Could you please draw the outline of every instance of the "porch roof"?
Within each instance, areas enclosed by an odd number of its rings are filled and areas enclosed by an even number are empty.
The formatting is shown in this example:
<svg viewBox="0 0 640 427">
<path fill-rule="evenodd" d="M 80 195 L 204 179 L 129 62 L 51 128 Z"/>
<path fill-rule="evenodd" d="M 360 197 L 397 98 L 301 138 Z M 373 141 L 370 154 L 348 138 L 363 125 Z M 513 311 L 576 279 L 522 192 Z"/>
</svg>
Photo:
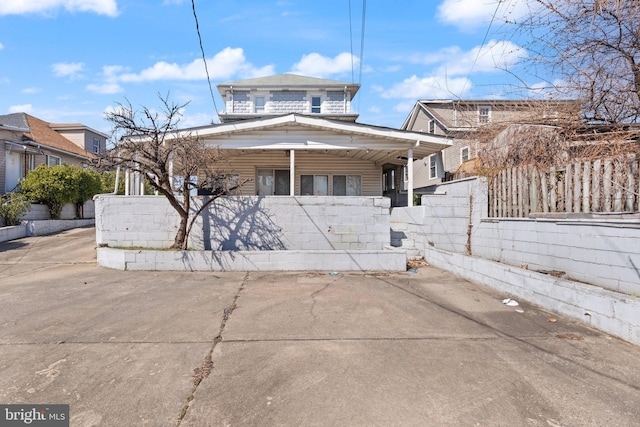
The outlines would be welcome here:
<svg viewBox="0 0 640 427">
<path fill-rule="evenodd" d="M 290 114 L 281 116 L 219 124 L 179 131 L 182 137 L 193 135 L 205 140 L 207 144 L 225 150 L 312 150 L 325 151 L 335 155 L 373 161 L 380 165 L 387 163 L 401 165 L 406 164 L 408 150 L 413 149 L 413 158 L 421 158 L 439 151 L 451 145 L 453 141 L 448 137 L 384 127 L 326 119 L 297 114 Z"/>
</svg>

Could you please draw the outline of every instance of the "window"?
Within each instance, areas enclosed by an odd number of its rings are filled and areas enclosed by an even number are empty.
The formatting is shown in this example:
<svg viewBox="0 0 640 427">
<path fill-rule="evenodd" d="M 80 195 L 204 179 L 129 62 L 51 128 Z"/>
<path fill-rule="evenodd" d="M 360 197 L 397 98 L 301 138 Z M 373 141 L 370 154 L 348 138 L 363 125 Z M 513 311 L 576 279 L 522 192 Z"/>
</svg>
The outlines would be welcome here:
<svg viewBox="0 0 640 427">
<path fill-rule="evenodd" d="M 279 169 L 257 169 L 257 194 L 261 196 L 280 195 L 290 195 L 290 171 L 287 169 L 277 170 Z"/>
<path fill-rule="evenodd" d="M 395 188 L 395 171 L 394 169 L 390 169 L 383 172 L 383 187 L 384 191 L 388 191 L 396 189 Z"/>
<path fill-rule="evenodd" d="M 333 196 L 361 196 L 361 176 L 357 175 L 335 175 L 332 177 L 333 181 Z"/>
<path fill-rule="evenodd" d="M 36 156 L 32 154 L 29 154 L 27 158 L 27 168 L 26 173 L 28 173 L 36 168 Z"/>
<path fill-rule="evenodd" d="M 198 195 L 236 195 L 240 194 L 238 185 L 240 181 L 238 174 L 227 174 L 223 173 L 217 174 L 206 173 L 206 179 L 209 183 L 206 189 L 199 191 Z"/>
<path fill-rule="evenodd" d="M 47 166 L 51 167 L 60 165 L 61 163 L 61 158 L 56 156 L 48 155 L 46 157 L 46 162 Z"/>
<path fill-rule="evenodd" d="M 93 153 L 99 153 L 100 151 L 100 141 L 98 138 L 94 138 L 93 141 Z"/>
<path fill-rule="evenodd" d="M 434 120 L 430 120 L 429 123 L 429 133 L 434 134 L 435 132 L 435 122 Z"/>
<path fill-rule="evenodd" d="M 329 179 L 328 175 L 300 175 L 300 189 L 301 195 L 311 195 L 324 196 L 328 195 L 328 185 Z"/>
<path fill-rule="evenodd" d="M 478 123 L 490 123 L 491 119 L 491 107 L 489 106 L 481 106 L 479 107 L 478 108 Z"/>
<path fill-rule="evenodd" d="M 437 176 L 437 163 L 436 154 L 433 154 L 429 156 L 429 178 L 434 180 Z"/>
<path fill-rule="evenodd" d="M 265 97 L 255 97 L 254 103 L 255 113 L 261 113 L 265 111 Z"/>
<path fill-rule="evenodd" d="M 464 162 L 470 159 L 469 151 L 469 147 L 464 147 L 460 149 L 461 157 L 461 162 Z"/>
<path fill-rule="evenodd" d="M 312 113 L 321 113 L 321 97 L 312 97 L 312 101 L 311 110 Z"/>
</svg>

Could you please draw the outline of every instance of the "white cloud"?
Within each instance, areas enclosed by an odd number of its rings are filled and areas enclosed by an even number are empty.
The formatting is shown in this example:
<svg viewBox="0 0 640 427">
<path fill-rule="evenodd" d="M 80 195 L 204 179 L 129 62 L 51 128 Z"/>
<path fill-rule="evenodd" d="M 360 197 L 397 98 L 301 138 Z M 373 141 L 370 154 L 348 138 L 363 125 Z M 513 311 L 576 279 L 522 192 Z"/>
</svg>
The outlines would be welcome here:
<svg viewBox="0 0 640 427">
<path fill-rule="evenodd" d="M 84 63 L 79 63 L 60 63 L 52 64 L 51 67 L 56 77 L 68 77 L 71 79 L 76 79 L 82 77 L 81 73 L 84 69 Z"/>
<path fill-rule="evenodd" d="M 1 42 L 0 45 L 0 50 L 4 49 L 4 46 Z"/>
<path fill-rule="evenodd" d="M 414 75 L 395 85 L 381 93 L 382 98 L 388 99 L 395 98 L 400 98 L 416 100 L 419 99 L 436 99 L 443 98 L 462 97 L 470 91 L 473 86 L 470 80 L 465 77 L 450 78 L 434 75 L 421 78 Z"/>
<path fill-rule="evenodd" d="M 117 6 L 116 0 L 39 0 L 35 1 L 31 0 L 2 0 L 0 3 L 0 15 L 17 15 L 33 13 L 50 13 L 62 8 L 69 12 L 91 12 L 114 17 L 119 14 Z"/>
<path fill-rule="evenodd" d="M 101 84 L 90 84 L 86 86 L 86 90 L 98 94 L 110 94 L 119 93 L 124 91 L 122 87 L 117 83 L 105 83 Z"/>
<path fill-rule="evenodd" d="M 517 19 L 529 11 L 529 5 L 527 5 L 527 0 L 512 0 L 508 2 L 501 0 L 444 0 L 438 7 L 437 18 L 445 23 L 455 26 L 460 30 L 464 32 L 470 32 L 479 28 L 483 28 L 488 26 L 494 14 L 496 15 L 495 21 L 501 22 L 506 19 L 513 20 Z"/>
<path fill-rule="evenodd" d="M 438 70 L 439 74 L 452 76 L 468 74 L 475 72 L 493 72 L 505 70 L 516 64 L 522 59 L 527 56 L 527 51 L 515 44 L 509 41 L 501 41 L 491 40 L 483 46 L 477 46 L 468 51 L 463 51 L 459 46 L 453 46 L 444 48 L 437 52 L 420 55 L 414 55 L 409 58 L 411 62 L 427 65 L 431 65 L 440 64 Z"/>
<path fill-rule="evenodd" d="M 30 88 L 26 88 L 22 89 L 22 93 L 27 94 L 34 94 L 39 93 L 41 92 L 41 88 L 35 87 L 28 87 Z"/>
<path fill-rule="evenodd" d="M 354 68 L 351 67 L 357 67 L 359 63 L 359 59 L 354 57 L 350 54 L 345 52 L 340 54 L 333 58 L 323 56 L 318 53 L 312 53 L 307 55 L 303 55 L 302 59 L 294 65 L 291 71 L 293 73 L 322 78 L 344 73 L 349 72 Z"/>
<path fill-rule="evenodd" d="M 12 113 L 16 113 L 23 112 L 28 113 L 32 112 L 33 108 L 32 104 L 23 104 L 21 105 L 13 105 L 9 107 L 9 112 Z"/>
<path fill-rule="evenodd" d="M 235 75 L 240 75 L 244 77 L 255 77 L 273 74 L 275 68 L 271 65 L 260 68 L 257 68 L 247 61 L 242 48 L 233 48 L 227 47 L 215 55 L 213 58 L 207 59 L 207 66 L 209 71 L 209 75 L 212 80 L 220 80 L 228 79 Z M 124 73 L 119 75 L 118 80 L 122 82 L 140 82 L 164 80 L 201 80 L 206 79 L 206 74 L 203 59 L 197 59 L 187 64 L 170 63 L 163 61 L 158 62 L 152 66 L 143 70 L 138 73 Z"/>
</svg>

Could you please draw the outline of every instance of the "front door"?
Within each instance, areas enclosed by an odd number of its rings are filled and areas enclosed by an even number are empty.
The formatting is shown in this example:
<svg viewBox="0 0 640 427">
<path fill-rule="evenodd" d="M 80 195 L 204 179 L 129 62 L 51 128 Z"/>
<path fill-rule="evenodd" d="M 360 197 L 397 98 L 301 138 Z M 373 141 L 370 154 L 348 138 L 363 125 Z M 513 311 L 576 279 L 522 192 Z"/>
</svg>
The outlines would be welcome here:
<svg viewBox="0 0 640 427">
<path fill-rule="evenodd" d="M 6 162 L 5 183 L 5 187 L 4 191 L 7 192 L 14 190 L 19 183 L 22 176 L 22 161 L 23 157 L 21 153 L 12 151 L 6 150 Z"/>
</svg>

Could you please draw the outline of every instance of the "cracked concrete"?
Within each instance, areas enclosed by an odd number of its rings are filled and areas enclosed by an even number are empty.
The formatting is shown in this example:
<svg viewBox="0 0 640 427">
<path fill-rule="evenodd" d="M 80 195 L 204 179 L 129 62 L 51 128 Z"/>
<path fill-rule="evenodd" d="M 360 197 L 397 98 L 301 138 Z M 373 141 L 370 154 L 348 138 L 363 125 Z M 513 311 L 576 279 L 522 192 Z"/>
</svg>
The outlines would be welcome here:
<svg viewBox="0 0 640 427">
<path fill-rule="evenodd" d="M 637 398 L 640 389 L 639 348 L 527 304 L 521 304 L 522 314 L 500 303 L 505 296 L 433 268 L 420 268 L 417 273 L 329 274 L 321 272 L 299 273 L 230 273 L 120 272 L 96 267 L 92 229 L 0 243 L 0 403 L 69 403 L 72 426 L 171 425 L 189 426 L 264 425 L 407 425 L 566 426 L 635 425 L 640 416 Z"/>
</svg>

